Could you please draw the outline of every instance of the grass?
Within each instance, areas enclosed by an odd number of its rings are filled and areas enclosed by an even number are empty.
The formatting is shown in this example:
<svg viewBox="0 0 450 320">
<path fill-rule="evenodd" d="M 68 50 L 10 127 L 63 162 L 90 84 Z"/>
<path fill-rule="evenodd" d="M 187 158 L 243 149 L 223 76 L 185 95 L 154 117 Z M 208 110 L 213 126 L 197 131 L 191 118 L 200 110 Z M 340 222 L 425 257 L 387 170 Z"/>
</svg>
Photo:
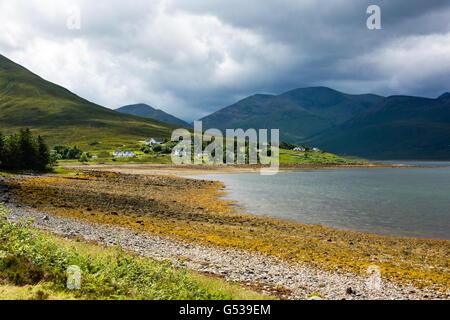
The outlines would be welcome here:
<svg viewBox="0 0 450 320">
<path fill-rule="evenodd" d="M 353 159 L 340 157 L 334 154 L 323 152 L 298 152 L 284 149 L 280 149 L 280 163 L 283 164 L 366 164 L 367 161 L 359 159 Z M 171 155 L 158 153 L 145 154 L 134 151 L 139 156 L 131 158 L 117 158 L 113 160 L 113 156 L 105 158 L 90 159 L 88 164 L 172 164 Z M 62 160 L 58 163 L 62 165 L 75 164 L 79 164 L 78 160 Z M 93 156 L 101 154 L 93 152 Z"/>
<path fill-rule="evenodd" d="M 50 145 L 62 144 L 77 145 L 84 150 L 107 150 L 127 146 L 133 147 L 138 141 L 150 137 L 161 138 L 170 136 L 172 131 L 178 127 L 157 121 L 119 113 L 90 102 L 53 83 L 47 81 L 0 55 L 0 126 L 6 135 L 21 128 L 28 127 L 36 134 L 42 135 Z"/>
<path fill-rule="evenodd" d="M 58 238 L 33 229 L 28 221 L 12 222 L 7 217 L 7 213 L 0 204 L 0 299 L 32 299 L 36 300 L 55 299 L 108 299 L 119 300 L 123 299 L 206 300 L 243 300 L 272 299 L 272 298 L 221 280 L 200 275 L 167 261 L 162 262 L 140 257 L 119 248 L 109 248 L 98 245 Z M 66 286 L 66 270 L 73 265 L 80 267 L 82 274 L 81 289 L 69 291 Z"/>
<path fill-rule="evenodd" d="M 8 177 L 13 175 L 13 173 L 6 171 L 4 171 L 0 170 L 0 177 Z"/>
<path fill-rule="evenodd" d="M 360 159 L 354 159 L 341 157 L 334 154 L 329 153 L 325 152 L 299 152 L 290 150 L 280 149 L 280 163 L 283 164 L 364 164 L 368 162 Z"/>
<path fill-rule="evenodd" d="M 76 174 L 76 171 L 71 169 L 67 169 L 63 167 L 59 166 L 57 166 L 50 172 L 51 174 L 56 175 L 68 176 Z"/>
<path fill-rule="evenodd" d="M 44 284 L 30 285 L 20 286 L 9 284 L 0 284 L 0 300 L 76 300 L 75 296 L 69 292 L 60 291 L 56 290 L 49 284 L 43 283 Z"/>
</svg>

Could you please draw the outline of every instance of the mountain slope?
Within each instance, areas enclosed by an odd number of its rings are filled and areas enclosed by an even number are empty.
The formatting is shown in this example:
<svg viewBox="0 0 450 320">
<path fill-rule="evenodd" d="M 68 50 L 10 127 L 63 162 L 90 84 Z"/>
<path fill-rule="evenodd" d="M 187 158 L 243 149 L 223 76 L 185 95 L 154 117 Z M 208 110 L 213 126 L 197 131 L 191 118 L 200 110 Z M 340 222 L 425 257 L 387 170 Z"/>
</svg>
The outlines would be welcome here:
<svg viewBox="0 0 450 320">
<path fill-rule="evenodd" d="M 280 135 L 282 140 L 301 143 L 308 137 L 327 129 L 340 124 L 380 102 L 384 98 L 376 95 L 349 95 L 324 87 L 313 87 L 293 90 L 277 96 L 273 95 L 257 95 L 251 96 L 202 119 L 204 128 L 217 128 L 222 130 L 229 128 L 256 128 L 280 129 Z"/>
<path fill-rule="evenodd" d="M 43 135 L 50 144 L 86 143 L 94 141 L 103 141 L 118 147 L 122 141 L 135 141 L 150 136 L 159 137 L 168 136 L 175 127 L 155 120 L 141 118 L 116 112 L 92 103 L 72 93 L 66 89 L 43 79 L 5 57 L 0 54 L 0 129 L 5 132 L 10 132 L 27 126 L 37 133 Z"/>
<path fill-rule="evenodd" d="M 356 155 L 376 159 L 450 159 L 450 96 L 443 96 L 437 99 L 403 96 L 393 96 L 386 99 L 381 103 L 358 115 L 343 124 L 325 131 L 318 135 L 308 139 L 308 143 L 314 144 L 331 152 Z"/>
<path fill-rule="evenodd" d="M 133 104 L 135 105 L 130 105 L 119 108 L 114 111 L 122 113 L 129 114 L 141 117 L 154 119 L 163 122 L 180 126 L 185 127 L 191 127 L 191 125 L 184 121 L 161 110 L 152 107 L 146 104 Z"/>
<path fill-rule="evenodd" d="M 442 99 L 449 98 L 450 96 L 450 92 L 447 92 L 443 93 L 440 97 L 439 95 L 438 99 Z"/>
</svg>

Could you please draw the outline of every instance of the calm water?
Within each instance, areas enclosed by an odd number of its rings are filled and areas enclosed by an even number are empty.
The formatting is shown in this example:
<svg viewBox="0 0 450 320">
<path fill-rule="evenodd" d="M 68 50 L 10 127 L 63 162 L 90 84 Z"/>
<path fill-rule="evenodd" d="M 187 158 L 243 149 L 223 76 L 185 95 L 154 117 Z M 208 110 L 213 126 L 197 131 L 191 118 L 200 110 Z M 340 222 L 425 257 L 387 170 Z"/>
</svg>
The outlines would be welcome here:
<svg viewBox="0 0 450 320">
<path fill-rule="evenodd" d="M 341 170 L 317 170 L 286 172 L 273 176 L 264 176 L 250 173 L 195 176 L 195 178 L 223 181 L 226 185 L 229 193 L 225 198 L 236 201 L 249 213 L 309 224 L 317 224 L 340 229 L 385 235 L 442 239 L 450 239 L 450 167 L 446 168 L 406 169 L 363 169 Z"/>
</svg>

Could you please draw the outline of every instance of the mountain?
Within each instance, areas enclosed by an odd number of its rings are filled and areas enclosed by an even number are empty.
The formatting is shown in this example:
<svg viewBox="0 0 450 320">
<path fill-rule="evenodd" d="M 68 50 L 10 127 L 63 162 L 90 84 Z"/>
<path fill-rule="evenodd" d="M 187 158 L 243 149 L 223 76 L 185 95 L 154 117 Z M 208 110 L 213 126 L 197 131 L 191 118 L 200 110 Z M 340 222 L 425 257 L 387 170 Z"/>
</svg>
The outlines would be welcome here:
<svg viewBox="0 0 450 320">
<path fill-rule="evenodd" d="M 116 111 L 122 113 L 129 114 L 141 117 L 154 119 L 163 122 L 180 126 L 185 127 L 191 127 L 191 125 L 186 122 L 171 115 L 161 110 L 157 109 L 145 104 L 135 104 L 126 106 L 116 109 Z"/>
<path fill-rule="evenodd" d="M 375 159 L 421 159 L 450 160 L 450 96 L 446 95 L 436 99 L 405 96 L 393 96 L 385 99 L 380 103 L 367 110 L 338 126 L 327 130 L 307 140 L 308 143 L 316 145 L 330 152 L 355 155 Z"/>
<path fill-rule="evenodd" d="M 381 102 L 384 98 L 380 96 L 370 94 L 360 95 L 350 95 L 325 87 L 314 87 L 293 90 L 280 95 L 267 95 L 259 94 L 251 96 L 202 119 L 204 129 L 215 128 L 223 130 L 229 128 L 240 128 L 244 129 L 253 128 L 257 129 L 264 128 L 280 128 L 280 136 L 282 140 L 299 143 L 303 142 L 306 138 L 343 123 L 358 114 Z"/>
<path fill-rule="evenodd" d="M 92 103 L 76 95 L 62 87 L 45 80 L 21 66 L 0 55 L 0 129 L 5 133 L 11 132 L 21 128 L 27 127 L 39 134 L 43 135 L 50 144 L 72 144 L 87 145 L 94 142 L 112 147 L 121 147 L 126 143 L 136 143 L 137 139 L 141 140 L 147 137 L 169 137 L 175 126 L 154 120 L 142 118 L 117 112 Z"/>
<path fill-rule="evenodd" d="M 442 99 L 449 98 L 450 96 L 450 92 L 445 92 L 445 93 L 438 97 L 438 99 Z"/>
</svg>

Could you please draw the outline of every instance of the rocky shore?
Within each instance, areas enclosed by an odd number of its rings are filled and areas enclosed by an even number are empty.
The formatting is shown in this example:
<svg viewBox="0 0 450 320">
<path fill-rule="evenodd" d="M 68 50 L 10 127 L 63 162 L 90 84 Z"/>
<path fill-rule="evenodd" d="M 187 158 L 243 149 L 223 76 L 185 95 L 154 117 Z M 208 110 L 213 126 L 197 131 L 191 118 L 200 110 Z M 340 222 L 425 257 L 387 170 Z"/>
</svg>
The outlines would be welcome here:
<svg viewBox="0 0 450 320">
<path fill-rule="evenodd" d="M 322 268 L 332 257 L 333 244 L 338 248 L 348 247 L 354 255 L 353 259 L 370 251 L 370 245 L 375 245 L 385 258 L 394 251 L 383 251 L 382 242 L 393 241 L 392 245 L 400 250 L 405 250 L 405 245 L 416 245 L 416 252 L 422 246 L 428 246 L 429 250 L 426 256 L 445 254 L 449 242 L 441 244 L 427 241 L 420 242 L 367 237 L 319 228 L 303 226 L 297 230 L 289 224 L 221 212 L 213 214 L 214 207 L 209 207 L 210 198 L 217 193 L 206 194 L 218 186 L 189 179 L 129 176 L 95 174 L 59 180 L 43 181 L 39 178 L 0 182 L 0 202 L 5 201 L 13 219 L 34 218 L 34 227 L 63 236 L 74 237 L 107 245 L 119 244 L 142 255 L 160 260 L 168 259 L 197 271 L 222 277 L 288 299 L 306 299 L 313 295 L 319 295 L 326 299 L 449 299 L 448 291 L 436 290 L 427 286 L 420 288 L 383 277 L 376 287 L 369 281 L 370 275 L 363 272 L 352 272 L 345 268 Z M 275 228 L 283 237 L 289 238 L 301 232 L 305 238 L 303 244 L 299 238 L 294 239 L 297 247 L 303 249 L 302 254 L 315 255 L 325 251 L 324 258 L 313 265 L 305 259 L 286 259 L 281 255 L 265 253 L 263 247 L 254 248 L 244 241 L 256 241 L 259 233 L 266 229 L 267 235 L 259 235 L 269 238 L 272 246 L 275 240 L 270 240 L 272 233 L 271 228 Z M 167 191 L 191 189 L 202 190 L 205 197 L 202 202 L 185 203 L 181 205 L 174 203 L 180 196 Z M 105 194 L 97 196 L 107 188 L 114 190 L 116 184 L 120 184 L 120 188 L 129 197 L 119 194 L 109 197 Z M 153 191 L 149 200 L 137 190 L 140 184 L 145 185 Z M 206 235 L 204 239 L 197 239 L 198 234 L 186 233 L 187 226 L 192 229 L 205 228 L 199 232 Z M 228 236 L 238 236 L 239 228 L 243 229 L 239 245 L 227 241 Z M 136 212 L 142 206 L 148 207 L 147 211 Z M 198 209 L 198 216 L 191 213 L 192 208 Z M 216 229 L 212 234 L 205 234 L 210 228 Z M 88 196 L 96 192 L 95 201 Z M 222 240 L 229 245 L 218 245 Z M 134 197 L 127 191 L 127 187 L 133 192 Z M 164 221 L 159 220 L 159 215 L 163 215 Z M 135 212 L 133 216 L 123 212 Z M 218 233 L 222 238 L 213 238 Z M 361 254 L 359 247 L 366 249 Z M 29 197 L 28 202 L 24 200 L 25 195 Z M 60 210 L 55 210 L 54 206 L 60 206 Z M 76 214 L 76 210 L 81 210 L 82 214 Z M 309 243 L 313 247 L 307 247 L 305 243 Z M 347 252 L 335 252 L 342 255 Z M 430 268 L 437 268 L 427 264 Z"/>
<path fill-rule="evenodd" d="M 62 168 L 78 170 L 91 170 L 109 172 L 115 172 L 129 174 L 141 174 L 150 175 L 155 174 L 159 175 L 163 174 L 168 175 L 191 175 L 214 174 L 246 173 L 259 172 L 262 167 L 268 167 L 261 165 L 176 165 L 154 164 L 85 164 L 83 165 L 77 164 L 62 165 Z M 281 163 L 279 169 L 282 170 L 307 170 L 354 169 L 363 168 L 367 169 L 382 168 L 423 168 L 427 166 L 406 165 L 394 164 L 376 163 L 346 164 L 324 164 L 302 163 Z"/>
<path fill-rule="evenodd" d="M 8 202 L 5 206 L 11 210 L 10 217 L 16 220 L 34 218 L 33 226 L 40 229 L 49 231 L 56 235 L 79 238 L 88 241 L 94 241 L 108 246 L 119 245 L 126 249 L 132 250 L 141 255 L 161 260 L 167 259 L 194 270 L 201 272 L 225 277 L 228 281 L 236 281 L 270 294 L 281 293 L 281 298 L 288 299 L 306 299 L 313 295 L 319 294 L 325 299 L 337 300 L 386 299 L 442 299 L 446 297 L 441 294 L 425 290 L 420 290 L 406 286 L 397 286 L 388 281 L 381 280 L 380 287 L 375 288 L 371 287 L 368 282 L 369 276 L 365 277 L 351 273 L 328 272 L 315 269 L 299 263 L 288 263 L 277 258 L 261 254 L 232 249 L 222 249 L 208 246 L 204 246 L 146 234 L 121 227 L 103 225 L 73 218 L 57 216 L 25 206 Z"/>
</svg>

